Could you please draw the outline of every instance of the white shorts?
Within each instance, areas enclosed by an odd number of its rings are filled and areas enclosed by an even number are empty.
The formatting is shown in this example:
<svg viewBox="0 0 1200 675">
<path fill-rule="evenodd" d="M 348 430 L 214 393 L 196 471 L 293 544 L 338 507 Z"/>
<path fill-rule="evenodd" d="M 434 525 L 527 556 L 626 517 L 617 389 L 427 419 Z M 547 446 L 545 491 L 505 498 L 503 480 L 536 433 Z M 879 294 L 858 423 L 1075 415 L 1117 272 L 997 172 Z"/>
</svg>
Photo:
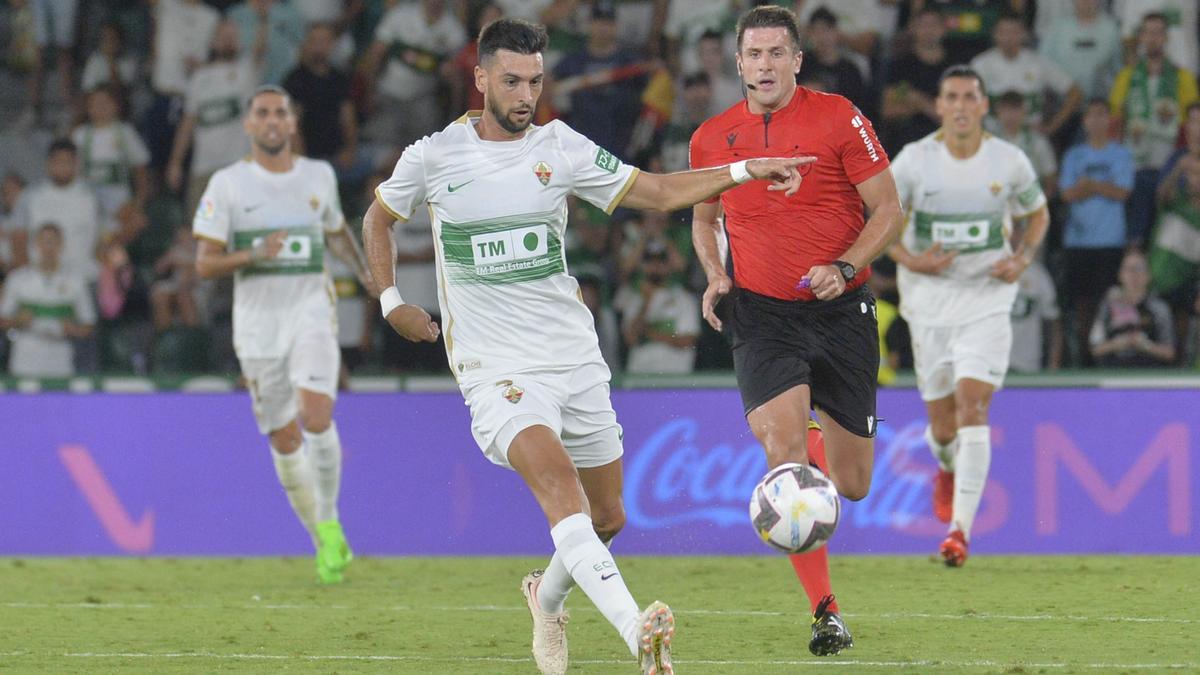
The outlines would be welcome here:
<svg viewBox="0 0 1200 675">
<path fill-rule="evenodd" d="M 512 468 L 507 459 L 508 447 L 519 432 L 534 425 L 545 425 L 559 435 L 575 466 L 579 468 L 593 468 L 611 463 L 623 456 L 622 431 L 610 401 L 609 372 L 603 365 L 589 365 L 571 372 L 531 372 L 499 377 L 494 381 L 475 385 L 463 393 L 472 415 L 472 433 L 478 445 L 488 459 L 497 465 Z"/>
<path fill-rule="evenodd" d="M 72 47 L 74 43 L 76 13 L 78 0 L 32 0 L 32 8 L 34 16 L 34 23 L 35 43 L 40 46 L 52 44 L 57 47 L 66 48 Z"/>
<path fill-rule="evenodd" d="M 254 414 L 261 433 L 266 434 L 283 428 L 295 419 L 298 413 L 298 390 L 303 389 L 326 395 L 335 400 L 340 370 L 340 351 L 331 327 L 314 325 L 311 329 L 297 336 L 288 355 L 284 357 L 264 359 L 250 358 L 239 360 L 251 394 Z"/>
<path fill-rule="evenodd" d="M 957 326 L 927 326 L 910 324 L 917 382 L 923 401 L 937 400 L 953 395 L 957 380 L 968 378 L 992 384 L 997 390 L 1001 389 L 1008 367 L 1012 341 L 1011 315 L 998 313 L 968 324 Z"/>
</svg>

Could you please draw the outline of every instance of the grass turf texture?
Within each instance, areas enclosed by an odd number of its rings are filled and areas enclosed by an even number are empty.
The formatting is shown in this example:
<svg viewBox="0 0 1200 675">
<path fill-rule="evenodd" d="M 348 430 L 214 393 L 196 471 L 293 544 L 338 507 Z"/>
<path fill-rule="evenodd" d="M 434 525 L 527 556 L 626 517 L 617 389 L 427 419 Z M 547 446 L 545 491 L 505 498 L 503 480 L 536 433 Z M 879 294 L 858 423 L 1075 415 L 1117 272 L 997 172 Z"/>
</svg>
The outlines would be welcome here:
<svg viewBox="0 0 1200 675">
<path fill-rule="evenodd" d="M 27 672 L 267 672 L 537 673 L 529 651 L 531 623 L 518 586 L 522 575 L 546 560 L 521 558 L 362 558 L 354 561 L 342 586 L 317 586 L 311 559 L 288 558 L 94 559 L 0 558 L 0 671 Z M 808 655 L 808 604 L 785 557 L 618 557 L 622 572 L 640 605 L 660 598 L 674 607 L 678 627 L 674 653 L 679 673 L 787 673 L 826 663 L 860 671 L 945 672 L 1146 672 L 1200 669 L 1195 635 L 1200 625 L 1200 557 L 1025 557 L 980 555 L 961 569 L 948 569 L 921 557 L 834 557 L 832 571 L 837 594 L 857 646 L 839 656 L 820 659 Z M 577 588 L 568 600 L 571 673 L 637 672 L 634 662 L 614 631 Z"/>
</svg>

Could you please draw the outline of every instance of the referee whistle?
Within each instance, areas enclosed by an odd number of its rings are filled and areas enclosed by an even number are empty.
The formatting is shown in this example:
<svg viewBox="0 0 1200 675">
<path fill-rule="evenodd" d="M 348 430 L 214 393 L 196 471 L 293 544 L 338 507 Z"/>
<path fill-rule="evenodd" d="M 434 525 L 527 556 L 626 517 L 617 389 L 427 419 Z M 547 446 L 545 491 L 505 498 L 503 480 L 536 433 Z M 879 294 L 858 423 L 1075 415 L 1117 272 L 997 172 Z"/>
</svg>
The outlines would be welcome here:
<svg viewBox="0 0 1200 675">
<path fill-rule="evenodd" d="M 808 289 L 811 285 L 811 281 L 808 277 L 804 277 L 797 283 L 796 288 L 799 289 Z"/>
</svg>

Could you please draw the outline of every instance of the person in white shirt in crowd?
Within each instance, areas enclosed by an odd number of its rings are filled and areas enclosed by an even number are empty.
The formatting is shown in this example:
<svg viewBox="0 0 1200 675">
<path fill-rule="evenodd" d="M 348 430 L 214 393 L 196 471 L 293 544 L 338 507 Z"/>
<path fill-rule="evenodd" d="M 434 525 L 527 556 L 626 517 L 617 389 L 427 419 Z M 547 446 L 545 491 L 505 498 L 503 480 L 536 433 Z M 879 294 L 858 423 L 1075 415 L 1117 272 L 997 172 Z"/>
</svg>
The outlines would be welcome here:
<svg viewBox="0 0 1200 675">
<path fill-rule="evenodd" d="M 104 84 L 88 92 L 86 102 L 87 120 L 73 131 L 72 138 L 79 151 L 82 174 L 96 192 L 102 213 L 104 233 L 115 243 L 128 244 L 145 228 L 146 218 L 143 209 L 149 194 L 149 178 L 147 168 L 149 152 L 138 133 L 133 126 L 121 119 L 117 84 Z"/>
<path fill-rule="evenodd" d="M 127 92 L 135 83 L 138 73 L 138 63 L 132 55 L 125 53 L 125 38 L 120 26 L 114 23 L 107 23 L 101 26 L 97 48 L 88 56 L 83 69 L 80 88 L 84 92 L 89 92 L 102 85 L 111 83 L 119 87 L 123 92 Z"/>
<path fill-rule="evenodd" d="M 687 374 L 693 371 L 696 354 L 696 341 L 700 331 L 700 305 L 696 295 L 671 279 L 668 247 L 655 239 L 644 248 L 639 282 L 636 286 L 628 285 L 619 290 L 615 303 L 622 316 L 622 334 L 629 351 L 625 372 L 647 374 Z"/>
<path fill-rule="evenodd" d="M 30 109 L 23 120 L 40 124 L 47 122 L 44 118 L 47 111 L 43 109 L 44 81 L 46 77 L 46 64 L 49 56 L 48 49 L 53 49 L 53 62 L 58 72 L 62 101 L 69 103 L 74 98 L 75 76 L 75 62 L 72 50 L 75 44 L 77 0 L 30 0 L 33 12 L 35 51 L 32 65 L 33 69 L 29 83 Z"/>
<path fill-rule="evenodd" d="M 690 73 L 702 69 L 698 45 L 702 37 L 707 33 L 713 32 L 723 36 L 723 45 L 720 51 L 724 55 L 734 54 L 737 50 L 735 37 L 730 29 L 740 13 L 749 3 L 745 0 L 669 0 L 663 33 L 667 40 L 667 60 L 673 73 Z"/>
<path fill-rule="evenodd" d="M 1017 293 L 1011 314 L 1013 336 L 1009 362 L 1009 370 L 1020 373 L 1033 373 L 1058 370 L 1062 363 L 1064 334 L 1055 286 L 1049 272 L 1041 261 L 1035 259 L 1022 274 L 1017 284 Z"/>
<path fill-rule="evenodd" d="M 165 168 L 173 145 L 176 129 L 183 115 L 184 97 L 187 91 L 189 78 L 194 70 L 206 63 L 213 36 L 220 19 L 220 13 L 200 0 L 159 0 L 154 7 L 154 32 L 151 83 L 154 97 L 143 126 L 144 136 L 152 155 L 152 166 Z"/>
<path fill-rule="evenodd" d="M 703 33 L 697 43 L 696 48 L 701 72 L 707 75 L 712 93 L 709 117 L 722 112 L 744 98 L 741 79 L 737 74 L 733 59 L 729 57 L 730 52 L 725 49 L 725 34 L 718 31 L 711 30 Z"/>
<path fill-rule="evenodd" d="M 226 18 L 238 25 L 243 59 L 250 59 L 261 63 L 260 83 L 280 84 L 297 63 L 300 46 L 305 36 L 306 26 L 301 16 L 289 3 L 276 0 L 247 0 L 228 9 Z"/>
<path fill-rule="evenodd" d="M 227 20 L 220 23 L 213 37 L 211 61 L 197 69 L 190 78 L 184 108 L 185 114 L 177 129 L 166 173 L 167 185 L 176 192 L 184 187 L 184 162 L 191 149 L 191 160 L 185 192 L 186 213 L 193 214 L 210 177 L 219 169 L 245 155 L 249 149 L 249 142 L 242 127 L 242 113 L 247 100 L 259 82 L 258 62 L 240 57 L 239 29 L 235 23 Z"/>
<path fill-rule="evenodd" d="M 366 80 L 368 84 L 368 122 L 363 134 L 375 141 L 402 147 L 439 129 L 447 117 L 435 94 L 439 84 L 439 75 L 442 64 L 454 56 L 467 41 L 464 28 L 450 9 L 446 0 L 421 0 L 417 2 L 395 4 L 387 13 L 376 28 L 375 40 L 364 57 Z"/>
<path fill-rule="evenodd" d="M 998 20 L 993 32 L 994 47 L 975 57 L 970 66 L 986 81 L 989 90 L 997 93 L 1014 90 L 1025 96 L 1028 102 L 1026 122 L 1047 136 L 1054 136 L 1062 126 L 1068 122 L 1078 109 L 1083 99 L 1081 90 L 1070 76 L 1051 61 L 1025 46 L 1027 32 L 1021 19 L 1014 15 L 1005 15 Z M 1046 119 L 1046 91 L 1051 91 L 1063 98 L 1053 118 Z"/>
<path fill-rule="evenodd" d="M 895 32 L 895 27 L 887 25 L 889 17 L 895 22 L 895 16 L 883 11 L 880 0 L 795 0 L 796 10 L 801 26 L 809 26 L 814 11 L 823 8 L 835 15 L 837 25 L 841 33 L 843 45 L 856 54 L 855 62 L 859 67 L 866 66 L 868 70 L 863 73 L 864 79 L 869 77 L 869 60 L 873 57 L 880 43 L 881 35 L 885 34 L 889 36 Z"/>
<path fill-rule="evenodd" d="M 85 278 L 62 259 L 64 247 L 63 232 L 55 223 L 47 221 L 38 226 L 34 239 L 38 262 L 17 270 L 7 278 L 0 299 L 0 331 L 7 330 L 12 340 L 9 368 L 10 374 L 20 377 L 66 378 L 74 375 L 74 348 L 71 340 L 90 336 L 96 320 L 95 310 Z"/>
<path fill-rule="evenodd" d="M 48 179 L 27 189 L 19 200 L 13 222 L 12 245 L 15 267 L 24 265 L 31 254 L 36 264 L 38 251 L 29 236 L 41 223 L 52 222 L 57 224 L 63 239 L 62 265 L 81 274 L 89 284 L 98 279 L 99 269 L 96 253 L 102 229 L 99 201 L 94 191 L 79 174 L 78 150 L 70 139 L 61 139 L 52 143 L 47 154 L 46 171 Z"/>
<path fill-rule="evenodd" d="M 1119 29 L 1115 20 L 1102 6 L 1101 0 L 1073 0 L 1073 6 L 1039 32 L 1039 52 L 1069 75 L 1087 98 L 1107 95 L 1109 86 L 1122 64 L 1123 47 Z M 1066 8 L 1066 2 L 1041 3 L 1038 8 L 1039 25 L 1043 14 L 1043 6 Z"/>
<path fill-rule="evenodd" d="M 1020 148 L 1030 160 L 1041 184 L 1043 191 L 1048 197 L 1053 195 L 1057 186 L 1058 163 L 1053 149 L 1048 139 L 1036 129 L 1027 124 L 1026 98 L 1020 93 L 1010 90 L 999 95 L 996 99 L 996 135 Z"/>
</svg>

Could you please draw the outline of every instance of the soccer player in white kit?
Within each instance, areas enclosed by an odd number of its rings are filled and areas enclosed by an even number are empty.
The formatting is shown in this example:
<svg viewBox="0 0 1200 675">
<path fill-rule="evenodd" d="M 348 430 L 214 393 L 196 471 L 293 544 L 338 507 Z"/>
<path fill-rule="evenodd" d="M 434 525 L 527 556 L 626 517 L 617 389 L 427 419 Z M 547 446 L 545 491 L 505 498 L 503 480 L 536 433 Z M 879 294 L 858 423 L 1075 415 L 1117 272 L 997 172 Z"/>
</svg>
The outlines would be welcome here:
<svg viewBox="0 0 1200 675">
<path fill-rule="evenodd" d="M 1008 366 L 1012 337 L 1010 314 L 1018 289 L 1016 282 L 1033 259 L 1050 223 L 1045 198 L 1031 163 L 1019 148 L 984 131 L 981 124 L 989 106 L 981 76 L 966 66 L 952 66 L 942 75 L 936 107 L 943 123 L 939 131 L 904 147 L 892 162 L 892 169 L 907 216 L 901 239 L 888 250 L 897 263 L 901 314 L 910 324 L 918 386 L 930 419 L 925 438 L 940 467 L 934 486 L 934 513 L 950 526 L 939 552 L 946 565 L 958 567 L 966 561 L 972 527 L 987 477 L 991 456 L 988 410 L 993 393 L 1002 386 Z M 1010 242 L 1014 217 L 1025 222 L 1016 250 Z"/>
<path fill-rule="evenodd" d="M 563 673 L 568 663 L 564 599 L 576 582 L 623 638 L 644 673 L 669 673 L 674 618 L 666 604 L 656 601 L 640 612 L 605 544 L 622 528 L 622 433 L 609 399 L 610 371 L 601 357 L 592 317 L 580 297 L 577 281 L 567 274 L 563 246 L 568 196 L 573 194 L 611 213 L 618 206 L 672 210 L 694 204 L 752 178 L 772 178 L 771 188 L 794 193 L 801 181 L 796 167 L 814 158 L 757 159 L 705 170 L 665 175 L 642 173 L 557 120 L 544 126 L 530 125 L 543 82 L 544 27 L 502 18 L 480 31 L 476 86 L 485 96 L 485 110 L 471 113 L 406 149 L 364 217 L 364 242 L 385 318 L 399 334 L 412 341 L 435 341 L 440 329 L 419 306 L 404 304 L 395 285 L 391 225 L 425 207 L 430 211 L 436 248 L 440 306 L 449 363 L 471 412 L 473 437 L 491 462 L 516 470 L 532 491 L 549 521 L 555 552 L 544 573 L 539 569 L 525 577 L 521 585 L 534 621 L 533 654 L 542 673 Z"/>
<path fill-rule="evenodd" d="M 251 396 L 259 431 L 267 435 L 277 474 L 294 511 L 317 547 L 316 563 L 319 579 L 325 583 L 339 583 L 352 556 L 338 518 L 337 503 L 341 473 L 341 444 L 332 416 L 340 365 L 334 292 L 324 258 L 326 246 L 351 265 L 369 290 L 363 252 L 345 224 L 333 168 L 326 162 L 293 155 L 289 143 L 297 125 L 287 93 L 279 87 L 263 86 L 252 95 L 242 124 L 251 141 L 251 155 L 213 174 L 194 218 L 193 233 L 199 240 L 196 268 L 203 279 L 234 274 L 233 341 Z"/>
</svg>

